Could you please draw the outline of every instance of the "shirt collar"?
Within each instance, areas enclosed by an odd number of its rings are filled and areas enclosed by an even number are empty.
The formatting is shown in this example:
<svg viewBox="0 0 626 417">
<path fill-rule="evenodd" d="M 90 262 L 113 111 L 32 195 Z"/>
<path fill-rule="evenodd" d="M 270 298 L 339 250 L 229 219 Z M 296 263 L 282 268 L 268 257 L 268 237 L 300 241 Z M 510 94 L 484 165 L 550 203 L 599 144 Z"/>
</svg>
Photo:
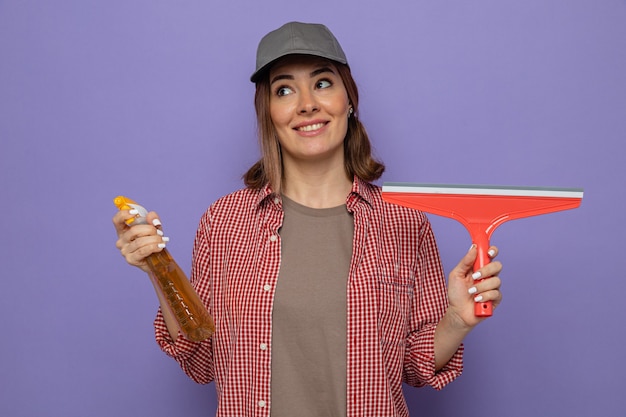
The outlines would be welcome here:
<svg viewBox="0 0 626 417">
<path fill-rule="evenodd" d="M 353 184 L 351 192 L 347 199 L 347 207 L 349 211 L 353 211 L 353 210 L 360 201 L 366 202 L 369 206 L 373 206 L 374 196 L 374 192 L 372 184 L 365 181 L 355 175 L 353 180 Z"/>
<path fill-rule="evenodd" d="M 349 210 L 352 211 L 359 201 L 363 200 L 371 206 L 373 205 L 374 196 L 373 193 L 373 186 L 369 183 L 361 179 L 355 175 L 354 177 L 351 191 L 347 198 L 346 203 Z M 261 206 L 266 199 L 276 197 L 276 194 L 269 183 L 268 183 L 260 189 L 258 193 L 257 206 Z"/>
<path fill-rule="evenodd" d="M 270 184 L 268 183 L 262 187 L 258 192 L 257 203 L 257 207 L 260 207 L 267 198 L 274 197 L 276 193 L 273 190 Z"/>
</svg>

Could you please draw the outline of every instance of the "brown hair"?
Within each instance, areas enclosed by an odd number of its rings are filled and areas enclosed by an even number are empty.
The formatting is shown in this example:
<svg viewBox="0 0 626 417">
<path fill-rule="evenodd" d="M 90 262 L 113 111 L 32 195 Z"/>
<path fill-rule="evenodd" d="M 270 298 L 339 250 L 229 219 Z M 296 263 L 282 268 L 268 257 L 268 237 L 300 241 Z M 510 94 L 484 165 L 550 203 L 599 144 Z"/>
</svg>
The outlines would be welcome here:
<svg viewBox="0 0 626 417">
<path fill-rule="evenodd" d="M 274 192 L 280 193 L 283 175 L 281 151 L 275 128 L 271 119 L 270 110 L 270 97 L 269 70 L 257 80 L 254 100 L 257 118 L 258 133 L 262 157 L 243 176 L 244 183 L 248 188 L 259 189 L 269 183 L 272 187 Z M 349 101 L 353 109 L 353 114 L 349 117 L 347 132 L 344 141 L 344 163 L 347 176 L 351 179 L 356 176 L 366 181 L 373 181 L 380 178 L 385 168 L 382 163 L 373 158 L 370 141 L 365 128 L 358 118 L 358 106 L 359 100 L 357 86 L 351 74 L 350 68 L 346 65 L 332 61 L 337 69 L 346 89 Z"/>
</svg>

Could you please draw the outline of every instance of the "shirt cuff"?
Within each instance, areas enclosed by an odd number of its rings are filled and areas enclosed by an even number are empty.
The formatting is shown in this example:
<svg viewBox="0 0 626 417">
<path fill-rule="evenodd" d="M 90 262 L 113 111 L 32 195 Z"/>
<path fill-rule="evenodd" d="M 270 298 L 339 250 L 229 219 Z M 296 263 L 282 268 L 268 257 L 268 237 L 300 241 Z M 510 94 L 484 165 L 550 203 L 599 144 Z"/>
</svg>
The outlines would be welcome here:
<svg viewBox="0 0 626 417">
<path fill-rule="evenodd" d="M 405 363 L 409 364 L 405 373 L 407 383 L 414 386 L 421 386 L 428 385 L 437 390 L 441 390 L 448 384 L 461 375 L 463 368 L 463 355 L 464 347 L 462 343 L 453 356 L 444 367 L 437 371 L 435 369 L 434 336 L 437 325 L 432 325 L 419 331 L 407 347 Z"/>
<path fill-rule="evenodd" d="M 157 343 L 166 354 L 177 360 L 185 360 L 192 356 L 200 347 L 200 343 L 188 340 L 179 330 L 176 341 L 173 340 L 166 326 L 164 318 L 160 308 L 154 321 L 155 336 Z"/>
</svg>

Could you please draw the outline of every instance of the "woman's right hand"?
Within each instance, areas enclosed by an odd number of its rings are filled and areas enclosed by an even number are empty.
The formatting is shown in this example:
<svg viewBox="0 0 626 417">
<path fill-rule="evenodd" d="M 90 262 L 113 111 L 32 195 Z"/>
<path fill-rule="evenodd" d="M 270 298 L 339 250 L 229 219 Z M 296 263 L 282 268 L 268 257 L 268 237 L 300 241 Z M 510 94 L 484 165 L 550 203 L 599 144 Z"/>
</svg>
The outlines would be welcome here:
<svg viewBox="0 0 626 417">
<path fill-rule="evenodd" d="M 155 212 L 149 212 L 146 218 L 148 224 L 139 224 L 131 227 L 126 224 L 126 220 L 136 216 L 137 212 L 133 210 L 119 210 L 113 218 L 113 223 L 115 227 L 118 238 L 116 246 L 129 264 L 137 267 L 148 273 L 149 271 L 146 260 L 149 255 L 162 251 L 169 239 L 163 236 L 163 234 L 158 216 Z"/>
</svg>

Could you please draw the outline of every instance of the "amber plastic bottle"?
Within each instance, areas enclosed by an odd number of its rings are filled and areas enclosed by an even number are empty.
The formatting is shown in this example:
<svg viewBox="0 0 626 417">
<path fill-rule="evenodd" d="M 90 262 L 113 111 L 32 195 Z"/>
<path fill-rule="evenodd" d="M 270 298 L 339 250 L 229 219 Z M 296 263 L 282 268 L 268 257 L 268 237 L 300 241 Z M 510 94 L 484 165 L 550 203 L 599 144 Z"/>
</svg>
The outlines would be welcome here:
<svg viewBox="0 0 626 417">
<path fill-rule="evenodd" d="M 145 259 L 150 269 L 150 276 L 156 288 L 160 293 L 167 304 L 166 306 L 175 318 L 181 331 L 188 340 L 199 342 L 208 339 L 215 331 L 214 322 L 200 298 L 182 270 L 167 250 L 163 248 L 161 252 L 154 253 Z M 146 224 L 145 218 L 147 210 L 132 200 L 122 196 L 114 198 L 114 204 L 121 210 L 135 209 L 139 212 L 138 216 L 127 221 L 128 225 Z"/>
</svg>

